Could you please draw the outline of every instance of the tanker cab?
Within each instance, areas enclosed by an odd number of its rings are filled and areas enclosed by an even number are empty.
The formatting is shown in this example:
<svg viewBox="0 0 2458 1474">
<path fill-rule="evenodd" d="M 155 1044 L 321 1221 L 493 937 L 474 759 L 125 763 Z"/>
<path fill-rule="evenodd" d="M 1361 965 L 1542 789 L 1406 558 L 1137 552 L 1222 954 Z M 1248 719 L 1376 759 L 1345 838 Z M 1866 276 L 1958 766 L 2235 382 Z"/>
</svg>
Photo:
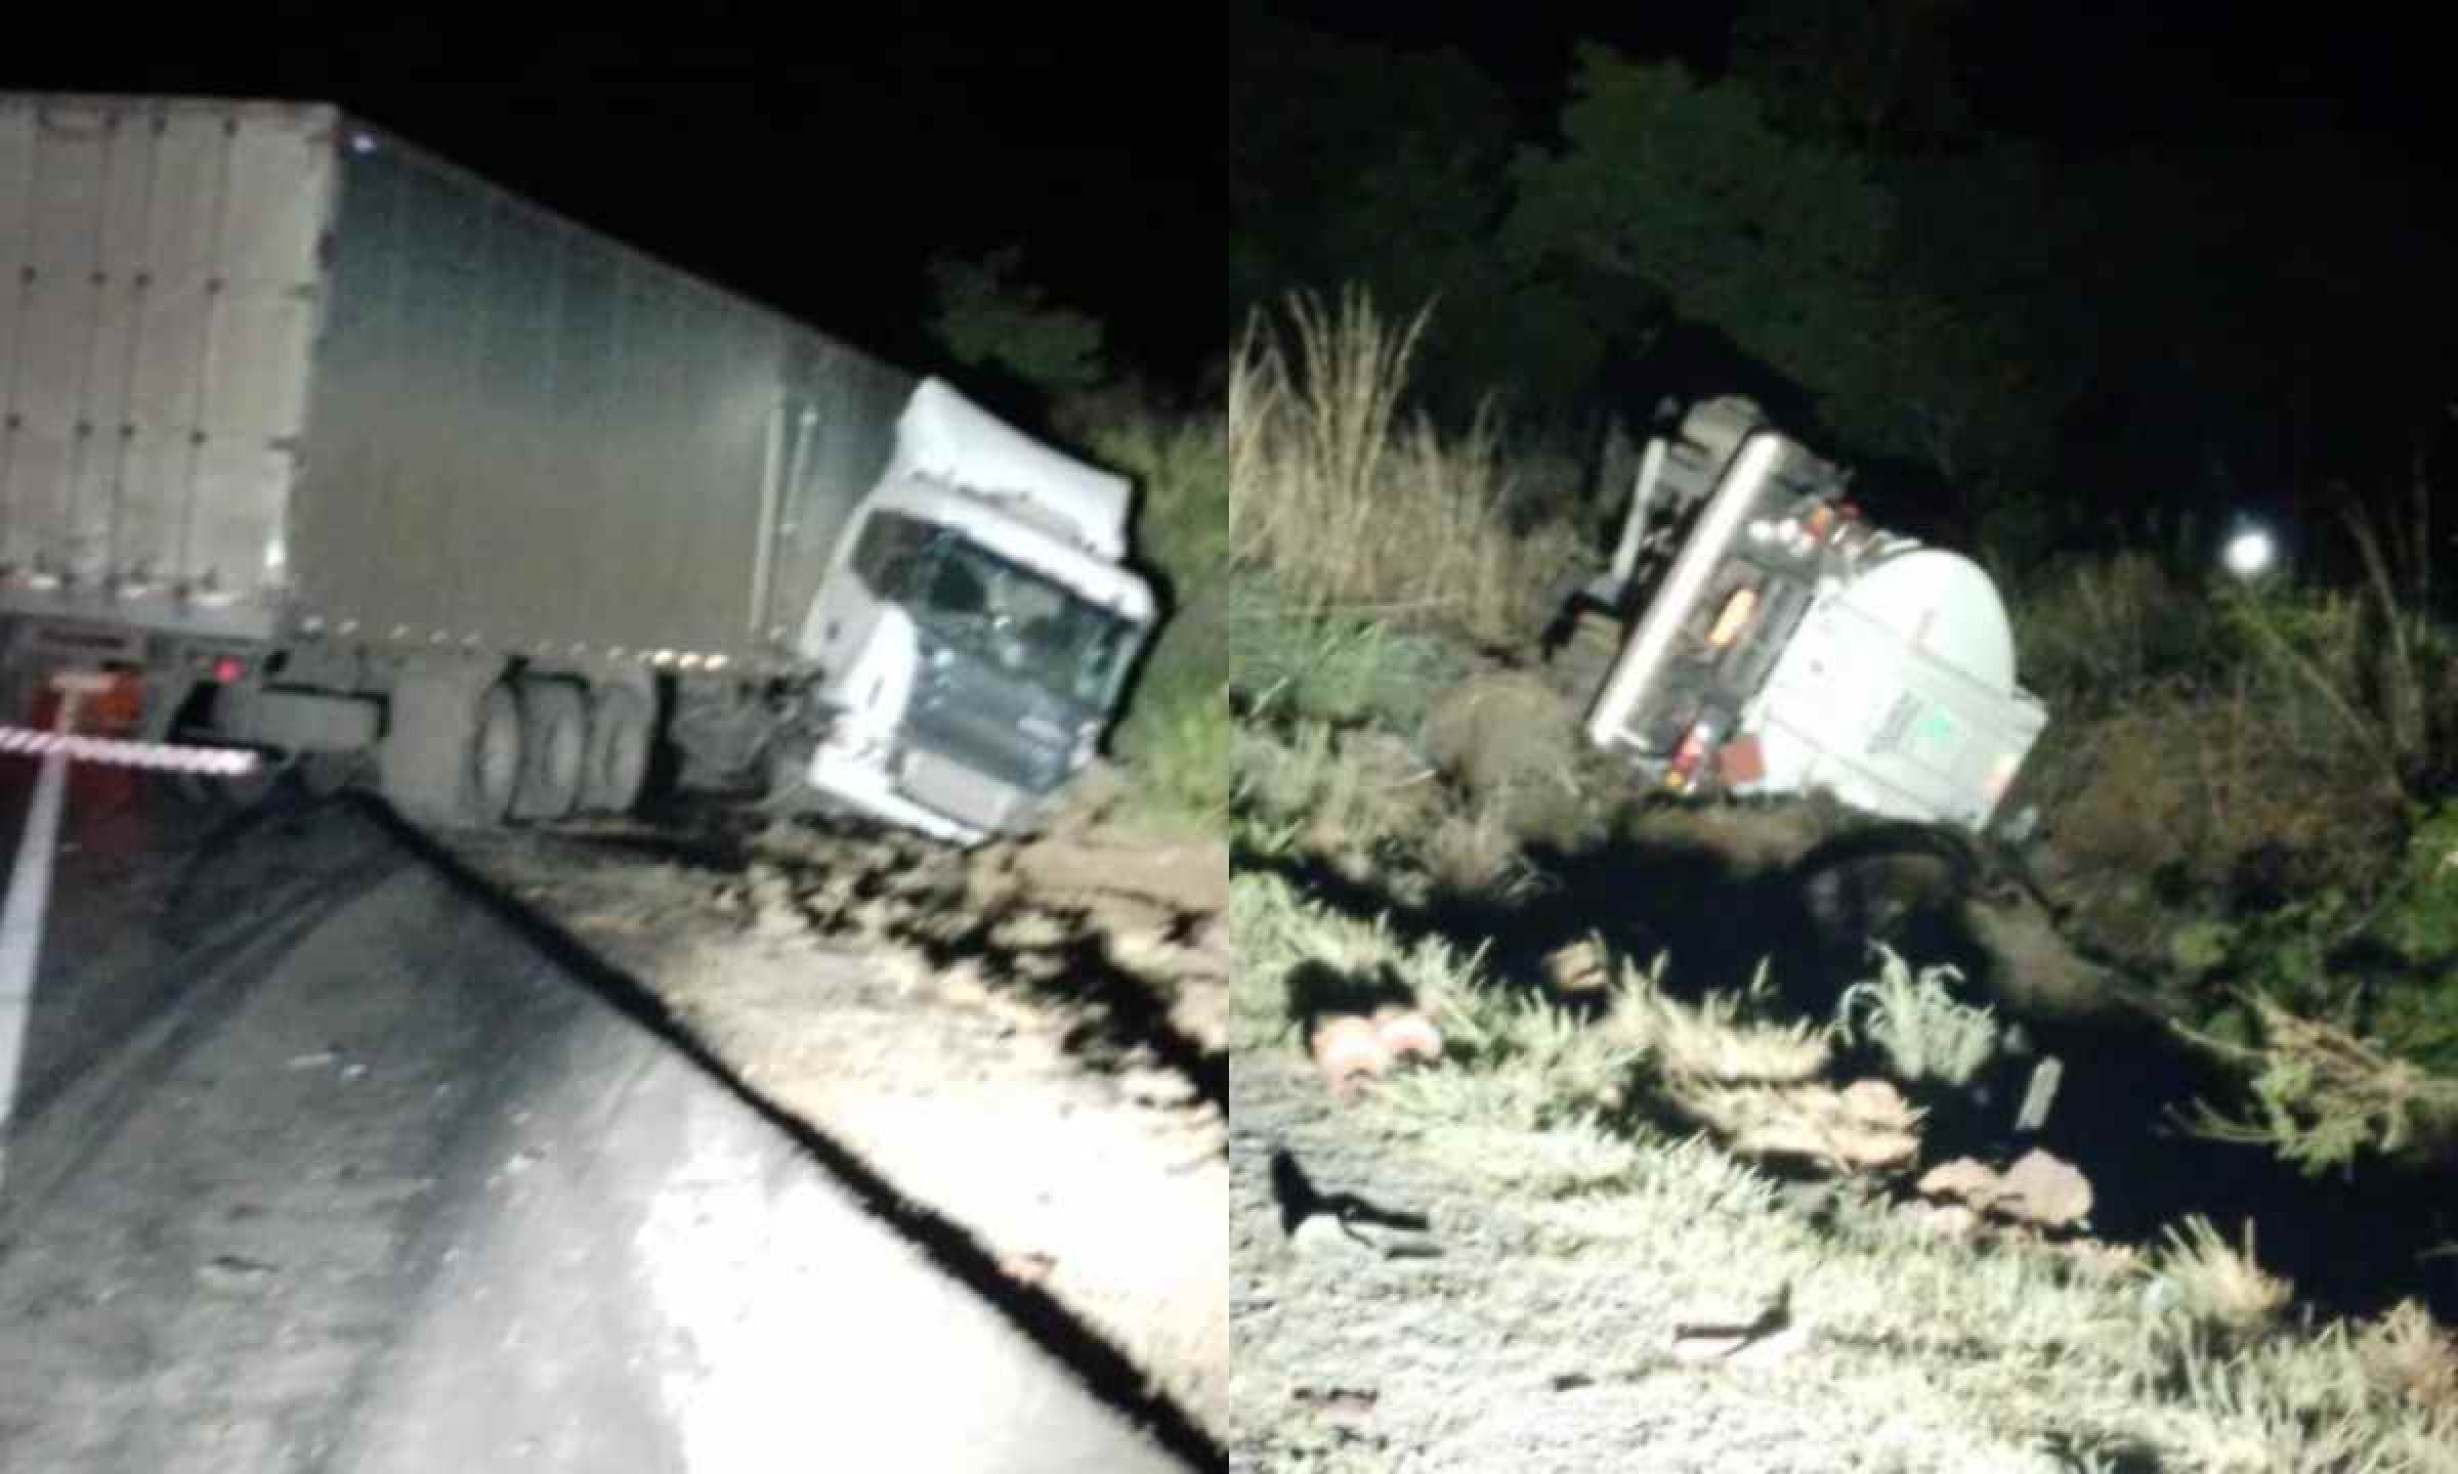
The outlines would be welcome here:
<svg viewBox="0 0 2458 1474">
<path fill-rule="evenodd" d="M 809 772 L 813 787 L 876 817 L 962 843 L 1031 827 L 1062 787 L 1094 757 L 1153 621 L 1153 601 L 1145 581 L 1009 510 L 917 477 L 888 485 L 859 512 L 803 632 L 801 651 L 822 669 L 819 697 L 830 723 Z"/>
</svg>

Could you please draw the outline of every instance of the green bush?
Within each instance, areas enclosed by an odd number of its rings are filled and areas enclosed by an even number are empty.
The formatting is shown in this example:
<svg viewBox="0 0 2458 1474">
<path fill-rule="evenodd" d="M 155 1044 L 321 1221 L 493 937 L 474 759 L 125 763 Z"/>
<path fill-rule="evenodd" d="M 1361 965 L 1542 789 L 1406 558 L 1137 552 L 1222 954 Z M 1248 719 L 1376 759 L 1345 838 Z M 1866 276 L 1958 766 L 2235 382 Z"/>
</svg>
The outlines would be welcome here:
<svg viewBox="0 0 2458 1474">
<path fill-rule="evenodd" d="M 1310 719 L 1340 726 L 1372 723 L 1409 736 L 1418 730 L 1432 695 L 1447 688 L 1467 673 L 1459 660 L 1434 638 L 1407 633 L 1377 619 L 1337 613 L 1309 615 L 1283 596 L 1277 583 L 1267 575 L 1251 573 L 1238 577 L 1233 592 L 1230 643 L 1234 688 L 1250 720 L 1268 725 Z"/>
<path fill-rule="evenodd" d="M 935 306 L 929 331 L 957 362 L 975 368 L 996 364 L 1047 394 L 1088 390 L 1107 378 L 1102 325 L 1086 313 L 1048 302 L 1042 290 L 1013 279 L 1022 251 L 1011 245 L 978 262 L 942 256 L 928 266 Z"/>
<path fill-rule="evenodd" d="M 1137 560 L 1157 577 L 1165 595 L 1160 632 L 1139 674 L 1116 738 L 1116 750 L 1132 774 L 1140 807 L 1155 820 L 1217 833 L 1226 807 L 1230 757 L 1227 556 L 1228 461 L 1217 420 L 1172 421 L 1146 409 L 1099 416 L 1086 432 L 1094 457 L 1136 479 L 1141 492 L 1133 539 Z"/>
<path fill-rule="evenodd" d="M 2236 1044 L 2245 1042 L 2247 1016 L 2238 996 L 2248 990 L 2289 1009 L 2331 1021 L 2436 1074 L 2458 1077 L 2458 800 L 2420 810 L 2394 870 L 2384 884 L 2363 896 L 2342 887 L 2328 887 L 2255 915 L 2239 918 L 2202 917 L 2177 928 L 2170 941 L 2169 964 L 2202 988 L 2199 1025 Z"/>
</svg>

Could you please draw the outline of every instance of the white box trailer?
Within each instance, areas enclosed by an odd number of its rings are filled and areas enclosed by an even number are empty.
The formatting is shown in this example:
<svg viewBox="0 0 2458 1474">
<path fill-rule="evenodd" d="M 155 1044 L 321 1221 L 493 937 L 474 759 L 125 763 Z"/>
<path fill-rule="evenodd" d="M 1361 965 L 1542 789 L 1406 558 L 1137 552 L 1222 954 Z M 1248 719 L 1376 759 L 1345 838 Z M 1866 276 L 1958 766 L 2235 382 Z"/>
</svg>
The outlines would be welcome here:
<svg viewBox="0 0 2458 1474">
<path fill-rule="evenodd" d="M 629 806 L 661 733 L 703 778 L 762 773 L 957 840 L 1026 824 L 1088 756 L 1153 615 L 1149 590 L 1124 565 L 1127 485 L 1003 427 L 960 396 L 555 215 L 329 106 L 205 99 L 0 95 L 0 604 L 17 720 L 49 669 L 99 665 L 129 678 L 138 736 L 248 744 L 338 779 L 360 755 L 399 805 L 428 819 L 470 823 Z M 874 648 L 881 621 L 829 643 L 809 629 L 831 579 L 861 580 L 851 548 L 875 501 L 941 493 L 919 521 L 931 565 L 996 542 L 1011 591 L 1063 616 L 1060 682 L 983 636 L 940 639 L 940 703 L 997 707 L 1007 738 L 948 749 L 946 728 L 875 706 L 826 772 L 815 760 L 845 717 L 844 669 L 918 658 Z M 920 584 L 869 600 L 947 626 Z"/>
<path fill-rule="evenodd" d="M 1579 689 L 1589 741 L 1626 758 L 1666 789 L 1747 795 L 1825 790 L 1849 804 L 1888 817 L 1986 828 L 2048 719 L 2044 706 L 2017 683 L 2012 629 L 1995 583 L 1970 559 L 1870 527 L 1846 497 L 1843 472 L 1774 430 L 1746 399 L 1708 400 L 1647 447 L 1611 568 L 1576 595 L 1556 635 L 1556 655 Z"/>
</svg>

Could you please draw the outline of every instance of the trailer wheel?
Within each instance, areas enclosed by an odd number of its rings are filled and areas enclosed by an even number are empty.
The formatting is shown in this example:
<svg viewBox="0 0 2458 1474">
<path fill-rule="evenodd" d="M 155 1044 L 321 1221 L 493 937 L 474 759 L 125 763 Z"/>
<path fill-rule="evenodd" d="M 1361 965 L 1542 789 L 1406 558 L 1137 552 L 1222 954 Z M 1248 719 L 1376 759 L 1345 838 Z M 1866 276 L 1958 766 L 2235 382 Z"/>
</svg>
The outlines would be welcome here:
<svg viewBox="0 0 2458 1474">
<path fill-rule="evenodd" d="M 627 686 L 609 685 L 596 691 L 589 723 L 589 749 L 582 803 L 590 812 L 627 813 L 639 799 L 648 770 L 654 720 L 652 705 L 641 691 Z"/>
<path fill-rule="evenodd" d="M 555 821 L 569 816 L 579 804 L 584 787 L 590 736 L 586 700 L 579 685 L 566 679 L 528 677 L 518 682 L 523 761 L 510 811 L 516 819 Z"/>
<path fill-rule="evenodd" d="M 510 687 L 490 668 L 445 666 L 406 671 L 390 693 L 387 730 L 377 753 L 383 794 L 406 818 L 446 827 L 484 827 L 500 823 L 507 814 L 521 772 L 522 728 L 518 703 Z"/>
</svg>

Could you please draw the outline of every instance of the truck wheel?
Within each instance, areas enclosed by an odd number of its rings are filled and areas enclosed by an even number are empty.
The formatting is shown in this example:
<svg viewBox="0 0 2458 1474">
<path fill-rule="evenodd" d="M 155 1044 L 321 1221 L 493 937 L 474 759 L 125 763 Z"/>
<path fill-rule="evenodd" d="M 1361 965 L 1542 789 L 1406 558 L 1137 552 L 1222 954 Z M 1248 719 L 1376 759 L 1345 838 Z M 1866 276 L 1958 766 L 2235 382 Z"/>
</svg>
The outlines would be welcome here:
<svg viewBox="0 0 2458 1474">
<path fill-rule="evenodd" d="M 522 727 L 518 703 L 511 688 L 493 670 L 475 666 L 415 669 L 404 674 L 390 694 L 387 730 L 377 752 L 382 793 L 406 818 L 443 827 L 486 827 L 503 822 L 521 773 Z"/>
<path fill-rule="evenodd" d="M 583 792 L 590 737 L 587 707 L 581 687 L 571 680 L 530 677 L 518 682 L 523 761 L 511 808 L 513 817 L 526 820 L 558 820 L 569 816 L 579 804 Z"/>
<path fill-rule="evenodd" d="M 648 771 L 654 712 L 645 694 L 631 687 L 608 685 L 597 690 L 589 724 L 589 749 L 582 803 L 591 812 L 625 813 L 637 802 Z"/>
<path fill-rule="evenodd" d="M 480 699 L 468 778 L 474 825 L 497 826 L 508 817 L 523 766 L 524 732 L 517 698 L 508 684 L 499 681 L 488 686 Z"/>
</svg>

